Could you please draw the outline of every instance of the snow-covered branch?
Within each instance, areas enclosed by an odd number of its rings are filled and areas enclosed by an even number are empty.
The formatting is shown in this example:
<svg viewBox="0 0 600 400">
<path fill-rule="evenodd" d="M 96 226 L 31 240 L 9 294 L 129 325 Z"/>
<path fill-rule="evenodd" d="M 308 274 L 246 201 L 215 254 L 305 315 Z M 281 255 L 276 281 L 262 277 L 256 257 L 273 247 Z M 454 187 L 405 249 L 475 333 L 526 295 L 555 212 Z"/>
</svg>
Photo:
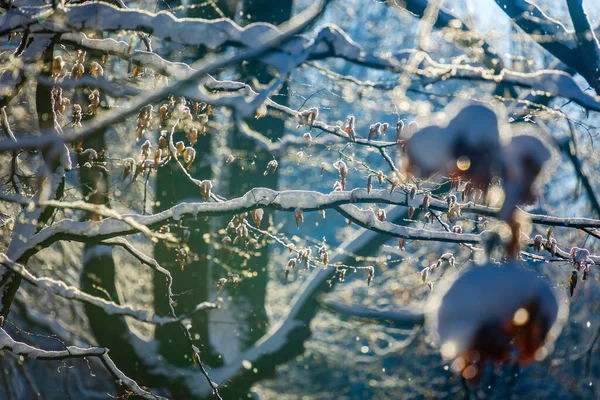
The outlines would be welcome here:
<svg viewBox="0 0 600 400">
<path fill-rule="evenodd" d="M 184 94 L 187 87 L 194 86 L 208 74 L 218 69 L 233 65 L 259 57 L 275 49 L 290 43 L 290 39 L 302 31 L 320 15 L 323 9 L 319 4 L 315 4 L 289 21 L 281 25 L 279 29 L 269 29 L 258 36 L 252 36 L 252 47 L 224 56 L 212 56 L 206 57 L 191 66 L 196 71 L 182 79 L 178 80 L 154 92 L 145 92 L 133 98 L 123 107 L 104 113 L 102 118 L 97 118 L 87 123 L 83 129 L 66 131 L 63 137 L 56 136 L 52 131 L 37 137 L 24 137 L 20 139 L 18 144 L 12 143 L 12 145 L 5 141 L 0 144 L 0 151 L 23 149 L 39 149 L 48 147 L 58 142 L 61 143 L 82 140 L 101 131 L 106 127 L 119 123 L 131 115 L 138 113 L 141 108 L 149 104 L 163 100 L 173 93 Z M 93 3 L 82 6 L 96 6 L 105 11 L 109 8 L 118 13 L 133 12 L 129 10 L 118 9 L 103 3 Z M 60 32 L 66 28 L 55 28 Z M 185 36 L 190 36 L 190 32 L 186 32 Z M 299 41 L 309 40 L 304 38 Z M 95 21 L 92 17 L 89 21 Z M 75 8 L 80 6 L 67 7 Z"/>
<path fill-rule="evenodd" d="M 508 15 L 513 21 L 518 26 L 534 40 L 549 52 L 566 64 L 575 68 L 572 64 L 578 61 L 576 51 L 577 46 L 573 32 L 569 30 L 559 21 L 552 18 L 545 13 L 535 4 L 528 0 L 495 0 L 500 9 Z"/>
<path fill-rule="evenodd" d="M 582 65 L 587 69 L 587 73 L 594 79 L 589 82 L 598 92 L 600 88 L 600 45 L 583 5 L 583 0 L 567 0 L 567 4 L 576 35 L 579 55 L 582 59 Z"/>
<path fill-rule="evenodd" d="M 118 382 L 134 394 L 144 399 L 155 400 L 165 399 L 162 397 L 151 393 L 143 389 L 132 379 L 128 377 L 121 371 L 116 366 L 108 354 L 109 350 L 105 348 L 96 347 L 84 348 L 73 346 L 69 346 L 64 350 L 45 350 L 34 347 L 22 342 L 15 341 L 3 328 L 0 328 L 0 349 L 10 351 L 16 354 L 30 359 L 41 360 L 61 360 L 73 358 L 78 358 L 95 357 L 100 358 L 105 367 Z"/>
<path fill-rule="evenodd" d="M 365 210 L 351 204 L 349 205 L 343 205 L 336 207 L 336 210 L 345 217 L 360 226 L 378 233 L 411 240 L 419 240 L 473 244 L 477 244 L 481 242 L 480 235 L 466 233 L 462 234 L 442 231 L 433 231 L 424 229 L 414 228 L 398 225 L 388 221 L 380 221 L 377 217 L 372 209 Z"/>
<path fill-rule="evenodd" d="M 372 211 L 362 211 L 351 204 L 367 203 L 390 204 L 418 208 L 423 204 L 425 193 L 419 192 L 412 198 L 406 189 L 397 189 L 392 192 L 386 189 L 377 189 L 370 192 L 363 188 L 325 194 L 314 191 L 298 190 L 277 191 L 264 188 L 254 188 L 241 197 L 217 202 L 187 202 L 178 204 L 167 210 L 153 215 L 122 215 L 121 219 L 128 218 L 129 223 L 109 218 L 99 221 L 87 221 L 83 222 L 65 219 L 43 229 L 29 240 L 13 257 L 27 257 L 59 240 L 75 240 L 87 242 L 97 242 L 119 236 L 131 234 L 139 230 L 132 227 L 131 223 L 153 229 L 185 217 L 190 218 L 233 215 L 261 208 L 291 212 L 300 209 L 304 212 L 317 211 L 345 206 L 339 210 L 349 218 L 353 218 L 363 226 L 369 224 L 374 215 Z M 395 236 L 423 240 L 449 240 L 464 243 L 475 243 L 479 240 L 477 235 L 461 234 L 450 234 L 446 232 L 424 231 L 419 229 L 402 227 L 402 230 L 377 221 L 373 226 L 381 232 Z M 533 223 L 551 226 L 559 226 L 575 228 L 600 228 L 600 220 L 585 218 L 564 218 L 541 215 L 527 214 Z M 499 210 L 470 203 L 460 204 L 463 213 L 472 213 L 494 217 Z M 440 211 L 448 211 L 447 201 L 429 198 L 429 208 Z M 69 208 L 69 202 L 53 203 L 65 208 Z"/>
<path fill-rule="evenodd" d="M 424 312 L 406 309 L 380 310 L 370 308 L 360 305 L 350 305 L 334 301 L 324 301 L 324 305 L 329 309 L 343 316 L 347 316 L 362 319 L 371 320 L 398 328 L 403 329 L 410 329 L 424 324 Z"/>
<path fill-rule="evenodd" d="M 77 288 L 66 285 L 64 282 L 44 277 L 36 277 L 27 270 L 24 265 L 15 262 L 11 260 L 4 254 L 0 254 L 0 263 L 5 266 L 28 282 L 34 286 L 61 297 L 86 303 L 102 308 L 109 315 L 120 315 L 132 317 L 140 321 L 152 324 L 161 325 L 179 322 L 192 314 L 181 316 L 177 318 L 154 315 L 147 311 L 137 310 L 127 306 L 123 306 L 111 301 L 96 297 L 83 292 Z M 213 309 L 218 306 L 207 301 L 196 306 L 192 313 Z"/>
<path fill-rule="evenodd" d="M 568 0 L 567 2 L 576 32 L 570 31 L 559 21 L 552 18 L 545 13 L 535 4 L 528 0 L 494 0 L 498 5 L 513 21 L 537 43 L 562 62 L 582 75 L 597 92 L 600 88 L 598 84 L 598 65 L 600 54 L 595 34 L 583 9 L 581 0 Z"/>
</svg>

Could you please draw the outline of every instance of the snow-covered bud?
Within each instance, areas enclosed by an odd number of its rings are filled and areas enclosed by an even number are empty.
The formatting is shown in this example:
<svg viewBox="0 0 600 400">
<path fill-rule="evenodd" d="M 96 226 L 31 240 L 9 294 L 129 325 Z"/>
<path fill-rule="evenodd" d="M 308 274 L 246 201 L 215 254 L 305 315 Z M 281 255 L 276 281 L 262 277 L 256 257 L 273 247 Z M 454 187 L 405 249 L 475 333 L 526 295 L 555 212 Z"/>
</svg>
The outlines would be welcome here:
<svg viewBox="0 0 600 400">
<path fill-rule="evenodd" d="M 404 251 L 405 249 L 404 245 L 405 239 L 403 238 L 399 238 L 398 241 L 398 246 L 401 251 Z"/>
<path fill-rule="evenodd" d="M 192 147 L 186 147 L 183 153 L 183 158 L 186 165 L 186 168 L 189 170 L 191 166 L 195 159 L 196 153 L 195 149 Z"/>
<path fill-rule="evenodd" d="M 355 126 L 355 118 L 352 114 L 347 117 L 347 125 L 344 129 L 344 131 L 348 136 L 351 141 L 355 142 L 356 140 L 356 134 L 354 124 Z"/>
<path fill-rule="evenodd" d="M 278 162 L 275 160 L 271 160 L 267 165 L 266 169 L 263 175 L 266 176 L 270 172 L 274 173 L 277 170 L 278 166 Z"/>
<path fill-rule="evenodd" d="M 542 248 L 542 244 L 543 246 L 544 239 L 542 235 L 536 235 L 534 238 L 533 243 L 533 247 L 536 252 L 539 252 Z"/>
<path fill-rule="evenodd" d="M 377 122 L 377 123 L 371 125 L 368 137 L 368 141 L 371 141 L 375 136 L 379 136 L 381 132 L 380 130 L 381 128 L 381 123 Z"/>
<path fill-rule="evenodd" d="M 157 169 L 161 160 L 162 152 L 162 151 L 160 148 L 157 148 L 154 152 L 154 164 Z"/>
<path fill-rule="evenodd" d="M 292 258 L 288 261 L 287 266 L 288 268 L 293 269 L 294 269 L 298 261 L 297 258 Z"/>
<path fill-rule="evenodd" d="M 590 251 L 584 248 L 573 247 L 570 253 L 573 262 L 578 270 L 580 269 L 582 265 L 590 263 L 590 264 L 594 264 L 594 260 L 590 258 Z"/>
<path fill-rule="evenodd" d="M 135 164 L 135 160 L 132 158 L 125 158 L 127 159 L 123 160 L 123 180 L 124 180 L 128 177 L 132 170 Z"/>
<path fill-rule="evenodd" d="M 461 215 L 461 210 L 460 206 L 457 202 L 448 210 L 447 215 L 448 221 L 452 223 L 456 221 Z"/>
<path fill-rule="evenodd" d="M 421 206 L 424 211 L 427 212 L 429 211 L 430 201 L 430 197 L 429 193 L 426 193 L 423 197 L 422 205 Z"/>
<path fill-rule="evenodd" d="M 303 135 L 303 139 L 304 139 L 306 143 L 306 147 L 310 147 L 312 143 L 312 136 L 310 132 L 308 132 Z"/>
<path fill-rule="evenodd" d="M 411 121 L 408 126 L 408 133 L 409 137 L 412 136 L 415 132 L 419 130 L 419 124 L 415 121 Z"/>
<path fill-rule="evenodd" d="M 178 155 L 183 154 L 184 151 L 186 147 L 184 142 L 182 141 L 178 141 L 175 145 L 177 152 Z"/>
<path fill-rule="evenodd" d="M 373 266 L 369 266 L 368 268 L 368 272 L 367 283 L 369 287 L 371 283 L 374 278 L 374 275 L 375 271 Z"/>
<path fill-rule="evenodd" d="M 81 128 L 82 126 L 82 119 L 83 115 L 82 108 L 79 104 L 74 104 L 73 109 L 73 121 L 72 126 L 75 128 Z"/>
<path fill-rule="evenodd" d="M 52 77 L 55 81 L 59 79 L 61 77 L 65 75 L 65 70 L 66 64 L 62 57 L 60 56 L 55 56 L 52 63 L 51 75 Z"/>
<path fill-rule="evenodd" d="M 267 115 L 268 111 L 266 104 L 263 103 L 257 108 L 255 118 L 258 119 L 259 119 Z"/>
<path fill-rule="evenodd" d="M 385 135 L 389 126 L 389 124 L 387 123 L 383 123 L 381 126 L 381 132 L 380 130 L 381 135 Z"/>
<path fill-rule="evenodd" d="M 415 198 L 416 194 L 416 187 L 414 186 L 412 186 L 409 194 L 410 199 L 413 200 Z"/>
<path fill-rule="evenodd" d="M 385 177 L 383 172 L 380 169 L 377 173 L 377 178 L 380 185 L 383 185 L 384 177 Z"/>
<path fill-rule="evenodd" d="M 153 105 L 148 105 L 141 108 L 140 112 L 136 121 L 136 142 L 140 142 L 142 140 L 145 130 L 149 128 L 151 122 L 153 117 Z"/>
<path fill-rule="evenodd" d="M 295 223 L 296 221 L 297 228 L 299 228 L 299 223 L 304 221 L 303 213 L 301 208 L 296 208 L 294 211 Z"/>
<path fill-rule="evenodd" d="M 322 255 L 321 256 L 322 261 L 325 267 L 327 267 L 329 263 L 329 255 L 327 251 L 324 251 Z"/>
<path fill-rule="evenodd" d="M 89 99 L 90 103 L 88 106 L 89 111 L 93 114 L 96 114 L 98 109 L 100 106 L 100 96 L 99 91 L 95 89 L 96 90 L 92 90 L 88 96 L 88 101 Z"/>
<path fill-rule="evenodd" d="M 444 253 L 440 258 L 440 260 L 448 264 L 453 267 L 455 266 L 455 258 L 454 258 L 452 253 Z"/>
<path fill-rule="evenodd" d="M 341 178 L 344 179 L 347 177 L 348 173 L 348 168 L 345 162 L 341 160 L 337 160 L 333 165 L 334 168 L 338 170 L 339 173 Z"/>
<path fill-rule="evenodd" d="M 429 277 L 430 269 L 429 267 L 425 267 L 420 273 L 421 274 L 421 278 L 423 283 L 426 283 Z"/>
<path fill-rule="evenodd" d="M 457 199 L 455 195 L 450 195 L 446 197 L 446 199 L 448 206 L 449 210 L 457 201 Z"/>
<path fill-rule="evenodd" d="M 264 210 L 259 208 L 260 209 L 251 210 L 250 213 L 255 224 L 259 229 L 264 215 Z"/>
<path fill-rule="evenodd" d="M 212 182 L 209 180 L 204 180 L 200 182 L 200 186 L 201 194 L 204 200 L 209 200 L 211 196 L 211 193 L 213 186 Z"/>
<path fill-rule="evenodd" d="M 217 282 L 217 287 L 216 291 L 219 292 L 225 285 L 228 281 L 227 278 L 220 278 Z"/>
<path fill-rule="evenodd" d="M 399 119 L 396 126 L 396 142 L 398 143 L 401 141 L 402 137 L 402 132 L 404 128 L 404 123 L 403 121 Z"/>
<path fill-rule="evenodd" d="M 100 78 L 104 76 L 104 71 L 102 66 L 97 62 L 93 61 L 91 64 L 90 69 L 90 74 L 95 78 Z"/>
<path fill-rule="evenodd" d="M 194 146 L 197 141 L 198 137 L 198 129 L 196 128 L 192 128 L 188 130 L 187 130 L 185 134 L 186 134 L 186 137 L 190 143 L 190 146 Z"/>
</svg>

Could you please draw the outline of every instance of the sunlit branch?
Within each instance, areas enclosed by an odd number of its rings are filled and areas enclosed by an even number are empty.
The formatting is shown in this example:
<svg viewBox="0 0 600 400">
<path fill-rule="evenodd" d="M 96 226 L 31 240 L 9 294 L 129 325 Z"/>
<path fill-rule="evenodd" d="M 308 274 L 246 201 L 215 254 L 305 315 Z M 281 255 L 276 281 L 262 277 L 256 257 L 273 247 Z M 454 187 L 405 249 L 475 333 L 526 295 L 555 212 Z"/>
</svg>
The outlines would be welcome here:
<svg viewBox="0 0 600 400">
<path fill-rule="evenodd" d="M 64 282 L 45 277 L 36 277 L 27 270 L 22 264 L 16 263 L 9 259 L 4 254 L 0 254 L 0 263 L 22 277 L 26 281 L 34 286 L 61 297 L 86 303 L 102 308 L 109 315 L 119 315 L 128 316 L 147 323 L 158 325 L 163 325 L 171 323 L 179 322 L 194 313 L 216 308 L 215 304 L 206 302 L 198 305 L 190 314 L 176 318 L 153 315 L 147 311 L 137 310 L 127 306 L 122 306 L 114 302 L 90 295 L 74 287 L 66 285 Z"/>
</svg>

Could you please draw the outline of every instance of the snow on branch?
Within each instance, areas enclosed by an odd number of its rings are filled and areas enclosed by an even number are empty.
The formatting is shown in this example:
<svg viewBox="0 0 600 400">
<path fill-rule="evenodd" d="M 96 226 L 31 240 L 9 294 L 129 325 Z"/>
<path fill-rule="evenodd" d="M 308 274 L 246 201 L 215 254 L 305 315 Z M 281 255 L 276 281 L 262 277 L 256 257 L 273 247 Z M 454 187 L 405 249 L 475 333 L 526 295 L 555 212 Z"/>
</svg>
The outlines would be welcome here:
<svg viewBox="0 0 600 400">
<path fill-rule="evenodd" d="M 597 42 L 594 38 L 594 32 L 591 27 L 583 9 L 581 0 L 568 0 L 567 5 L 577 32 L 569 31 L 561 22 L 551 18 L 535 4 L 528 0 L 495 0 L 499 7 L 524 31 L 536 42 L 554 56 L 568 66 L 580 73 L 597 92 L 600 87 L 598 83 L 600 53 Z M 586 38 L 590 34 L 590 39 Z"/>
<path fill-rule="evenodd" d="M 270 30 L 252 38 L 253 47 L 224 56 L 217 57 L 213 56 L 206 57 L 191 66 L 196 70 L 184 79 L 179 80 L 153 92 L 145 92 L 133 98 L 126 106 L 104 113 L 102 118 L 97 118 L 87 123 L 85 127 L 76 131 L 72 130 L 65 131 L 64 135 L 59 137 L 52 132 L 45 133 L 38 137 L 25 137 L 20 139 L 18 144 L 14 143 L 10 144 L 6 141 L 0 143 L 0 151 L 23 149 L 42 149 L 55 144 L 82 140 L 101 131 L 108 126 L 119 123 L 131 115 L 138 113 L 140 109 L 150 103 L 161 101 L 170 95 L 183 93 L 184 89 L 195 84 L 202 79 L 209 73 L 222 68 L 259 57 L 275 48 L 278 48 L 292 37 L 302 31 L 318 17 L 324 9 L 321 5 L 315 4 L 280 26 L 280 29 Z M 86 4 L 93 6 L 109 6 L 102 3 Z M 129 11 L 115 8 L 116 12 L 131 12 Z"/>
<path fill-rule="evenodd" d="M 149 33 L 155 38 L 184 45 L 199 46 L 204 46 L 212 50 L 216 49 L 226 44 L 232 44 L 243 47 L 256 47 L 256 38 L 261 36 L 267 32 L 272 33 L 278 29 L 274 25 L 263 23 L 254 23 L 242 28 L 230 19 L 222 18 L 210 20 L 195 18 L 177 18 L 171 12 L 166 10 L 158 13 L 151 13 L 146 11 L 120 8 L 107 3 L 99 2 L 93 2 L 60 7 L 48 18 L 38 20 L 39 27 L 33 26 L 32 31 L 40 30 L 58 33 L 66 33 L 74 31 L 96 30 L 106 32 L 133 31 Z"/>
<path fill-rule="evenodd" d="M 353 205 L 343 205 L 336 207 L 336 210 L 345 217 L 360 226 L 375 232 L 401 238 L 412 240 L 419 240 L 460 243 L 477 244 L 481 243 L 481 236 L 474 234 L 460 234 L 451 232 L 439 231 L 434 231 L 397 225 L 391 222 L 379 220 L 372 209 L 363 210 Z"/>
<path fill-rule="evenodd" d="M 582 60 L 582 64 L 587 70 L 588 74 L 594 78 L 590 83 L 596 90 L 600 89 L 600 83 L 598 83 L 600 79 L 600 45 L 583 5 L 583 0 L 567 0 L 567 4 L 576 35 L 579 54 Z"/>
<path fill-rule="evenodd" d="M 246 96 L 257 96 L 258 94 L 248 85 L 240 82 L 230 81 L 219 81 L 212 78 L 205 83 L 205 87 L 209 90 L 213 91 L 234 92 L 242 92 Z M 341 126 L 335 125 L 330 125 L 322 121 L 317 120 L 313 122 L 313 127 L 336 136 L 345 140 L 349 140 L 348 136 L 343 130 Z M 357 138 L 353 143 L 360 145 L 379 149 L 389 147 L 396 147 L 398 143 L 394 142 L 377 141 L 375 140 L 370 141 L 366 139 Z M 280 104 L 267 97 L 265 104 L 270 108 L 283 114 L 295 118 L 299 112 L 288 107 Z M 195 94 L 189 91 L 186 94 L 193 98 Z"/>
<path fill-rule="evenodd" d="M 360 305 L 350 305 L 334 301 L 325 301 L 323 304 L 329 309 L 341 315 L 356 318 L 371 320 L 390 325 L 396 328 L 405 329 L 410 329 L 424 324 L 424 313 L 406 309 L 380 310 L 370 308 Z"/>
<path fill-rule="evenodd" d="M 588 109 L 600 112 L 600 97 L 585 93 L 577 84 L 574 80 L 572 76 L 562 71 L 554 70 L 543 70 L 532 73 L 522 73 L 504 69 L 496 73 L 492 70 L 480 67 L 476 67 L 465 65 L 458 66 L 441 64 L 428 59 L 429 66 L 425 66 L 425 74 L 430 76 L 433 81 L 437 81 L 439 77 L 446 79 L 450 78 L 466 80 L 473 80 L 494 83 L 501 83 L 529 89 L 536 91 L 542 92 L 548 96 L 561 97 L 568 99 Z"/>
<path fill-rule="evenodd" d="M 455 14 L 445 9 L 441 8 L 437 11 L 437 16 L 434 21 L 433 26 L 438 29 L 451 28 L 459 29 L 464 34 L 468 37 L 470 37 L 469 44 L 471 46 L 473 42 L 482 42 L 481 47 L 485 56 L 485 61 L 487 65 L 495 69 L 499 69 L 503 68 L 503 61 L 499 53 L 492 48 L 490 44 L 468 26 Z M 430 0 L 393 0 L 391 3 L 398 8 L 404 9 L 413 15 L 419 18 L 423 18 L 426 10 L 430 3 Z"/>
<path fill-rule="evenodd" d="M 39 360 L 61 360 L 73 358 L 78 358 L 95 357 L 100 358 L 107 370 L 117 379 L 120 384 L 124 386 L 135 395 L 145 399 L 154 400 L 165 399 L 162 397 L 151 393 L 143 389 L 133 380 L 120 371 L 108 355 L 109 349 L 97 347 L 84 348 L 73 346 L 69 346 L 64 350 L 45 350 L 34 347 L 22 342 L 15 341 L 3 328 L 0 328 L 0 349 L 10 351 L 16 354 L 30 359 Z"/>
<path fill-rule="evenodd" d="M 113 55 L 136 64 L 148 67 L 162 74 L 176 78 L 183 78 L 195 71 L 190 65 L 182 62 L 173 62 L 166 60 L 156 53 L 140 50 L 135 50 L 129 51 L 129 44 L 125 42 L 110 38 L 95 39 L 89 38 L 82 32 L 72 32 L 61 35 L 59 43 L 71 45 L 93 51 L 98 51 Z"/>
<path fill-rule="evenodd" d="M 568 30 L 560 21 L 553 19 L 545 13 L 535 4 L 528 0 L 495 0 L 496 4 L 512 19 L 514 23 L 531 36 L 533 40 L 539 44 L 556 57 L 569 66 L 578 58 L 575 53 L 577 46 L 574 36 L 573 31 Z M 546 38 L 551 38 L 554 40 L 546 40 Z"/>
<path fill-rule="evenodd" d="M 189 314 L 181 316 L 177 318 L 153 315 L 147 311 L 137 310 L 127 306 L 120 305 L 112 301 L 108 301 L 85 293 L 74 287 L 66 285 L 64 282 L 44 277 L 36 277 L 27 270 L 24 265 L 12 261 L 4 254 L 0 254 L 0 263 L 19 275 L 29 283 L 37 287 L 64 298 L 75 300 L 102 308 L 109 315 L 120 315 L 132 317 L 140 321 L 152 324 L 162 325 L 179 322 L 193 313 L 216 308 L 216 304 L 207 302 L 201 303 Z"/>
<path fill-rule="evenodd" d="M 367 189 L 363 188 L 325 194 L 314 191 L 300 190 L 277 191 L 265 188 L 253 188 L 242 197 L 216 202 L 184 202 L 162 212 L 150 215 L 138 215 L 134 214 L 121 216 L 135 223 L 152 229 L 168 223 L 186 217 L 190 218 L 233 215 L 261 208 L 291 212 L 299 209 L 308 212 L 360 203 L 379 203 L 413 207 L 417 209 L 423 204 L 425 193 L 417 193 L 412 199 L 407 190 L 398 189 L 391 193 L 386 189 L 373 190 L 369 193 Z M 44 228 L 13 254 L 13 258 L 27 257 L 59 240 L 76 240 L 86 242 L 96 242 L 138 232 L 132 225 L 119 220 L 108 218 L 101 221 L 77 221 L 66 219 L 57 222 L 50 227 Z M 600 228 L 600 220 L 584 218 L 563 218 L 531 214 L 527 214 L 532 222 L 552 226 L 559 226 L 575 228 Z M 406 234 L 405 238 L 413 238 L 417 235 L 419 240 L 440 240 L 452 237 L 452 241 L 477 243 L 477 235 L 458 235 L 450 236 L 445 232 L 439 232 L 432 236 L 430 233 L 418 234 L 419 230 L 412 228 L 415 232 L 402 230 L 375 224 L 380 229 L 395 236 Z M 498 210 L 469 203 L 461 204 L 461 212 L 469 212 L 486 216 L 495 217 Z M 343 214 L 354 218 L 364 226 L 372 219 L 371 215 L 354 207 L 347 206 L 341 210 Z M 448 211 L 448 202 L 430 197 L 428 206 L 436 211 Z M 69 208 L 69 202 L 54 202 L 62 208 Z"/>
<path fill-rule="evenodd" d="M 184 74 L 184 78 L 150 94 L 144 93 L 137 96 L 125 107 L 104 114 L 102 118 L 91 122 L 80 132 L 67 132 L 66 140 L 78 140 L 99 131 L 103 127 L 117 123 L 136 112 L 149 103 L 159 101 L 174 93 L 212 104 L 233 107 L 242 115 L 251 116 L 259 105 L 258 96 L 267 97 L 268 91 L 259 94 L 238 85 L 237 90 L 245 89 L 248 98 L 237 96 L 226 97 L 212 96 L 205 90 L 232 89 L 230 84 L 219 84 L 206 75 L 215 69 L 252 57 L 264 56 L 263 61 L 272 64 L 284 73 L 307 61 L 333 57 L 338 57 L 360 65 L 393 71 L 403 71 L 403 62 L 411 56 L 412 51 L 404 51 L 388 57 L 381 57 L 365 51 L 336 25 L 327 25 L 321 28 L 314 41 L 302 36 L 292 36 L 300 30 L 300 25 L 305 26 L 310 18 L 303 17 L 296 28 L 269 41 L 270 45 L 259 40 L 253 40 L 253 47 L 245 52 L 240 52 L 237 56 L 225 57 L 215 62 L 205 60 L 198 65 L 172 64 L 153 54 L 139 52 L 140 56 L 160 70 L 170 69 L 173 74 Z M 524 74 L 503 70 L 497 74 L 492 70 L 459 65 L 445 65 L 434 61 L 424 53 L 420 73 L 429 78 L 456 78 L 512 84 L 567 98 L 593 110 L 600 110 L 600 101 L 580 90 L 569 75 L 553 71 L 545 71 L 535 74 Z M 53 135 L 46 135 L 40 138 L 23 138 L 20 144 L 0 143 L 0 151 L 30 148 L 37 149 L 48 145 L 48 141 L 59 140 Z M 69 33 L 71 40 L 92 45 L 99 43 L 107 49 L 112 49 L 126 56 L 126 43 L 107 39 L 100 42 L 93 41 L 77 33 Z M 313 126 L 343 138 L 347 138 L 341 127 L 331 126 L 317 120 Z M 105 4 L 94 3 L 67 8 L 100 7 L 104 12 L 127 13 L 134 11 L 118 9 Z M 267 105 L 295 118 L 297 112 L 267 99 Z M 356 143 L 380 148 L 395 145 L 390 142 L 369 142 L 361 138 Z M 264 55 L 272 50 L 274 42 L 285 55 Z M 262 24 L 270 38 L 276 28 Z M 206 80 L 203 88 L 189 83 Z M 288 42 L 281 44 L 287 38 Z"/>
<path fill-rule="evenodd" d="M 55 200 L 39 201 L 39 205 L 43 207 L 65 208 L 81 210 L 96 214 L 103 217 L 118 220 L 126 223 L 136 230 L 144 234 L 155 242 L 159 240 L 163 240 L 174 243 L 178 243 L 175 237 L 169 233 L 165 234 L 151 231 L 147 226 L 140 224 L 130 217 L 128 216 L 123 216 L 113 209 L 112 209 L 101 204 L 95 204 L 82 201 L 77 201 L 66 203 Z"/>
</svg>

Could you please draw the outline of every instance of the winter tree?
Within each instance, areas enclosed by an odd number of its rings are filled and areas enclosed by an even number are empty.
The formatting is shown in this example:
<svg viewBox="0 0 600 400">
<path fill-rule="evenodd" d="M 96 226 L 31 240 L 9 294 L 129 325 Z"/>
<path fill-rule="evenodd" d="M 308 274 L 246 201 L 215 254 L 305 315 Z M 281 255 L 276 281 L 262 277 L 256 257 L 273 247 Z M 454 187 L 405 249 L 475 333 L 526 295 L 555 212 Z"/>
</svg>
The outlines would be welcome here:
<svg viewBox="0 0 600 400">
<path fill-rule="evenodd" d="M 600 332 L 598 279 L 600 224 L 597 137 L 600 126 L 600 44 L 597 37 L 600 8 L 590 0 L 381 1 L 233 0 L 134 2 L 0 0 L 0 230 L 0 296 L 1 398 L 56 398 L 348 398 L 552 396 L 556 398 L 598 398 L 600 366 L 594 357 Z"/>
</svg>

